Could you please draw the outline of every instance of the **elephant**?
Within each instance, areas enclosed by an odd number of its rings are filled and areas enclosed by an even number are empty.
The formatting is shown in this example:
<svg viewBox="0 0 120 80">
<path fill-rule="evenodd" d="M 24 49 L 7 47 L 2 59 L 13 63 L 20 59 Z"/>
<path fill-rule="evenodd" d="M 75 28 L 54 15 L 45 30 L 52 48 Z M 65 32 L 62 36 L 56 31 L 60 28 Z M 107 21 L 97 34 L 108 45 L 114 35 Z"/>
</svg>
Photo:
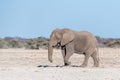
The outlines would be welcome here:
<svg viewBox="0 0 120 80">
<path fill-rule="evenodd" d="M 66 28 L 62 28 L 64 29 L 57 29 L 53 30 L 53 31 L 50 36 L 50 39 L 48 43 L 48 59 L 51 63 L 52 61 L 53 48 L 58 44 L 59 44 L 61 48 L 62 54 L 64 61 L 64 66 L 67 66 L 71 64 L 71 62 L 69 62 L 69 58 L 71 57 L 73 53 L 82 54 L 85 56 L 84 60 L 81 66 L 81 67 L 85 67 L 87 66 L 89 57 L 92 57 L 94 62 L 94 66 L 97 67 L 99 66 L 99 58 L 98 47 L 98 43 L 96 37 L 91 33 L 87 31 L 77 31 Z"/>
</svg>

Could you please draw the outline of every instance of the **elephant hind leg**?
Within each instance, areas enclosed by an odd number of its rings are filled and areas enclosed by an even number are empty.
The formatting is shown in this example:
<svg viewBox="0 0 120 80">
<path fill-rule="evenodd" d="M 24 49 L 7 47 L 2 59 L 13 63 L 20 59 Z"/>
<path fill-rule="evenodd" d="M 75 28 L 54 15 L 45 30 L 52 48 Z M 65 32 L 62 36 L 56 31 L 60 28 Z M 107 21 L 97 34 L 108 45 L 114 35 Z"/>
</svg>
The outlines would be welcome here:
<svg viewBox="0 0 120 80">
<path fill-rule="evenodd" d="M 88 60 L 90 56 L 90 54 L 86 53 L 84 53 L 85 57 L 82 65 L 80 66 L 82 67 L 86 67 L 88 63 Z"/>
<path fill-rule="evenodd" d="M 94 65 L 95 67 L 99 67 L 99 56 L 97 51 L 96 51 L 90 56 L 92 57 L 94 61 Z"/>
</svg>

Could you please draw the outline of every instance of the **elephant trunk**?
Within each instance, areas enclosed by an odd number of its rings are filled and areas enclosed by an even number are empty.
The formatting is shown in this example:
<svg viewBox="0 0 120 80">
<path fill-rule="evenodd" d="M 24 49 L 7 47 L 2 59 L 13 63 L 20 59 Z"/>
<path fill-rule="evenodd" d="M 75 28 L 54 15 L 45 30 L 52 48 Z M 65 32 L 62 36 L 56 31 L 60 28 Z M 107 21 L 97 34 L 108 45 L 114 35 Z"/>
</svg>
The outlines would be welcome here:
<svg viewBox="0 0 120 80">
<path fill-rule="evenodd" d="M 51 42 L 49 40 L 48 51 L 48 59 L 51 63 L 52 61 L 53 48 Z"/>
</svg>

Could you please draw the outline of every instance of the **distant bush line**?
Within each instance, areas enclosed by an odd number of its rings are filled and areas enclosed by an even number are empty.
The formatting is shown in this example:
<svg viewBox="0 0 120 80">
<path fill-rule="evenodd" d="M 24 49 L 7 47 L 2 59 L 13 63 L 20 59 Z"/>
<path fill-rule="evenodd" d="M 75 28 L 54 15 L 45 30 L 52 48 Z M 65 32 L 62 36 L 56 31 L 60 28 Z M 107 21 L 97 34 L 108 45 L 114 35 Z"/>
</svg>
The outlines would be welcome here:
<svg viewBox="0 0 120 80">
<path fill-rule="evenodd" d="M 47 49 L 49 39 L 44 37 L 32 38 L 28 39 L 19 37 L 7 37 L 3 38 L 0 38 L 0 49 L 14 48 L 18 48 L 33 49 L 41 49 L 39 48 Z M 109 47 L 116 48 L 120 48 L 120 39 L 108 38 L 102 38 L 98 36 L 95 37 L 97 38 L 99 45 L 99 47 Z"/>
<path fill-rule="evenodd" d="M 32 49 L 37 49 L 42 48 L 47 49 L 48 41 L 49 39 L 43 37 L 33 38 L 28 39 L 17 37 L 5 37 L 3 40 L 1 37 L 0 42 L 0 48 L 4 49 L 11 48 L 19 48 Z"/>
</svg>

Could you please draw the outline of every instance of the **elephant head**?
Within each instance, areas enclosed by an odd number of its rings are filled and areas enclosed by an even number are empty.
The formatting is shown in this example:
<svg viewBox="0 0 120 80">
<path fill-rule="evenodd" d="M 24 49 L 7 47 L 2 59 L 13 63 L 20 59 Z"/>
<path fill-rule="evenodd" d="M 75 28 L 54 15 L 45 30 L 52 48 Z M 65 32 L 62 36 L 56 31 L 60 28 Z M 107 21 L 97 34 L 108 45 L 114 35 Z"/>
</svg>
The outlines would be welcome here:
<svg viewBox="0 0 120 80">
<path fill-rule="evenodd" d="M 52 33 L 50 37 L 50 39 L 48 45 L 48 59 L 51 63 L 52 61 L 53 47 L 59 43 L 62 47 L 63 46 L 67 44 L 73 40 L 74 39 L 74 35 L 72 31 L 68 29 L 61 29 L 63 30 L 59 29 L 55 29 Z"/>
</svg>

